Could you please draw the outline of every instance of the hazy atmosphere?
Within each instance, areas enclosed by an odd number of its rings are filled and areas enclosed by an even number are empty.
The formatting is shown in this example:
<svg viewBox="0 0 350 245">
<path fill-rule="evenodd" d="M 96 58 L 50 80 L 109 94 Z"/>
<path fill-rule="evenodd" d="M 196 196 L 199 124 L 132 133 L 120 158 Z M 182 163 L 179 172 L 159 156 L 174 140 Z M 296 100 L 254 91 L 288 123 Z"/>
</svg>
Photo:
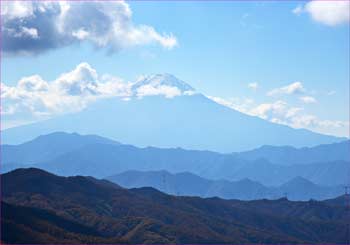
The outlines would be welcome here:
<svg viewBox="0 0 350 245">
<path fill-rule="evenodd" d="M 240 4 L 232 2 L 135 2 L 76 3 L 14 3 L 4 2 L 2 8 L 3 27 L 2 92 L 2 128 L 8 128 L 80 110 L 105 97 L 117 97 L 128 99 L 135 95 L 140 98 L 161 93 L 170 99 L 180 94 L 176 86 L 169 85 L 165 88 L 150 87 L 135 93 L 129 89 L 131 85 L 146 76 L 169 73 L 186 82 L 196 91 L 219 103 L 249 115 L 257 116 L 266 120 L 296 128 L 305 128 L 326 134 L 349 137 L 349 32 L 347 2 L 338 1 L 335 7 L 326 2 L 251 2 Z M 81 78 L 85 81 L 77 87 L 77 83 Z"/>
<path fill-rule="evenodd" d="M 50 1 L 33 1 L 1 1 L 1 162 L 0 167 L 1 193 L 1 223 L 0 242 L 6 244 L 350 244 L 350 142 L 349 138 L 350 28 L 350 1 Z"/>
</svg>

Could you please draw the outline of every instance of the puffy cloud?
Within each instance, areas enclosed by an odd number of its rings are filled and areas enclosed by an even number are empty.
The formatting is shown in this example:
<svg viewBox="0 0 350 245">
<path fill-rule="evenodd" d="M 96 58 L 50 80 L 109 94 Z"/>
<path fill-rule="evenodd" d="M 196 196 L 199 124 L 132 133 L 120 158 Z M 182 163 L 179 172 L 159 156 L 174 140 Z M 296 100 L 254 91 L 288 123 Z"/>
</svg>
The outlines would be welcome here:
<svg viewBox="0 0 350 245">
<path fill-rule="evenodd" d="M 230 108 L 252 116 L 256 116 L 268 121 L 289 126 L 295 128 L 304 128 L 318 132 L 327 134 L 331 134 L 341 136 L 348 136 L 349 132 L 349 121 L 333 120 L 323 120 L 314 115 L 307 113 L 304 108 L 292 106 L 285 101 L 279 100 L 269 103 L 256 104 L 252 99 L 241 99 L 237 98 L 231 99 L 225 99 L 218 97 L 209 96 L 207 97 L 218 103 Z"/>
<path fill-rule="evenodd" d="M 81 63 L 72 70 L 62 74 L 52 81 L 45 81 L 41 76 L 36 75 L 25 77 L 19 80 L 16 86 L 11 86 L 1 83 L 1 98 L 3 101 L 1 110 L 1 114 L 7 117 L 12 117 L 17 120 L 23 121 L 23 116 L 31 120 L 48 118 L 56 115 L 75 112 L 79 111 L 87 107 L 91 103 L 104 98 L 116 97 L 121 99 L 127 101 L 136 97 L 141 98 L 148 96 L 163 96 L 167 98 L 184 95 L 189 96 L 195 94 L 194 89 L 184 82 L 169 74 L 144 76 L 136 81 L 135 83 L 125 82 L 120 78 L 106 74 L 100 76 L 95 69 L 91 67 L 88 63 Z"/>
<path fill-rule="evenodd" d="M 297 7 L 292 10 L 293 13 L 299 15 L 304 11 L 303 6 L 302 5 L 298 5 Z"/>
<path fill-rule="evenodd" d="M 260 117 L 264 119 L 268 119 L 277 116 L 284 116 L 287 112 L 287 103 L 283 101 L 280 100 L 273 103 L 264 103 L 259 105 L 254 108 L 251 109 L 250 112 L 253 115 Z"/>
<path fill-rule="evenodd" d="M 8 86 L 3 83 L 1 85 L 1 98 L 3 101 L 1 114 L 5 115 L 22 114 L 26 115 L 30 114 L 36 117 L 41 117 L 50 116 L 58 114 L 78 111 L 86 107 L 89 103 L 101 98 L 111 97 L 114 96 L 123 98 L 131 95 L 130 85 L 115 77 L 109 76 L 105 76 L 99 77 L 96 71 L 88 63 L 81 63 L 73 70 L 63 74 L 53 81 L 48 82 L 38 75 L 31 76 L 20 79 L 16 86 Z"/>
<path fill-rule="evenodd" d="M 80 2 L 73 2 L 13 1 L 8 1 L 3 3 L 1 14 L 3 27 L 3 31 L 2 35 L 4 52 L 10 54 L 37 54 L 48 50 L 65 46 L 85 41 L 89 42 L 100 48 L 105 48 L 110 52 L 134 46 L 153 44 L 158 44 L 169 49 L 177 45 L 177 39 L 171 34 L 160 34 L 153 27 L 145 25 L 135 25 L 132 21 L 132 12 L 128 4 L 123 1 L 112 1 L 104 2 L 98 1 Z"/>
<path fill-rule="evenodd" d="M 210 96 L 206 96 L 210 99 L 214 101 L 219 104 L 223 105 L 230 108 L 241 112 L 247 114 L 252 115 L 250 111 L 250 109 L 254 104 L 254 100 L 250 98 L 243 98 L 243 99 L 235 97 L 236 98 L 225 99 L 220 97 Z"/>
<path fill-rule="evenodd" d="M 85 63 L 81 63 L 72 71 L 61 75 L 54 83 L 58 90 L 64 92 L 69 95 L 97 94 L 98 90 L 97 77 L 98 79 L 97 73 L 89 64 Z"/>
<path fill-rule="evenodd" d="M 22 27 L 17 30 L 10 28 L 4 30 L 10 35 L 16 38 L 26 38 L 37 39 L 39 38 L 38 34 L 38 30 L 36 28 L 32 28 Z"/>
<path fill-rule="evenodd" d="M 5 2 L 2 4 L 1 15 L 5 16 L 6 18 L 10 20 L 18 18 L 25 18 L 33 15 L 33 7 L 31 2 L 29 1 L 23 1 L 25 2 L 17 1 L 13 1 L 10 3 L 5 3 Z"/>
<path fill-rule="evenodd" d="M 299 98 L 300 100 L 301 101 L 306 104 L 310 104 L 318 102 L 317 101 L 314 97 L 310 96 L 303 96 Z"/>
<path fill-rule="evenodd" d="M 305 90 L 301 82 L 295 82 L 286 86 L 274 89 L 268 92 L 268 96 L 278 95 L 283 94 L 294 94 L 303 93 Z"/>
<path fill-rule="evenodd" d="M 36 75 L 32 75 L 34 76 L 26 77 L 22 78 L 18 83 L 18 87 L 23 90 L 25 90 L 30 92 L 37 91 L 44 91 L 48 90 L 49 86 L 47 82 L 43 80 L 40 76 Z"/>
<path fill-rule="evenodd" d="M 295 8 L 292 12 L 296 14 L 306 13 L 310 14 L 313 20 L 329 26 L 335 26 L 340 24 L 349 23 L 350 19 L 350 1 L 319 1 L 315 0 L 309 2 L 303 6 L 300 5 Z"/>
<path fill-rule="evenodd" d="M 255 91 L 257 90 L 259 86 L 258 83 L 254 82 L 255 83 L 250 83 L 248 84 L 248 88 L 249 88 Z"/>
<path fill-rule="evenodd" d="M 182 94 L 179 88 L 165 85 L 155 86 L 149 85 L 146 85 L 139 87 L 136 92 L 138 97 L 150 96 L 159 95 L 163 95 L 167 98 L 172 98 L 176 96 L 178 96 Z"/>
</svg>

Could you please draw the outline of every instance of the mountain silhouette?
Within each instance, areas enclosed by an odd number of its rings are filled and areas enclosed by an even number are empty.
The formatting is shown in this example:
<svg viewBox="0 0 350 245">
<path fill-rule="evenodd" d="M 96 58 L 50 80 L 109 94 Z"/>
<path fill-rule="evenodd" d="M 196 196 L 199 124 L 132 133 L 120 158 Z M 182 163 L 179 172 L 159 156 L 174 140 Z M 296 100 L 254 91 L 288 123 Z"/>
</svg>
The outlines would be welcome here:
<svg viewBox="0 0 350 245">
<path fill-rule="evenodd" d="M 346 243 L 346 229 L 344 216 L 345 208 L 317 201 L 301 202 L 292 202 L 285 199 L 252 201 L 224 200 L 217 198 L 204 199 L 196 197 L 178 197 L 167 195 L 152 188 L 125 189 L 106 181 L 83 176 L 67 177 L 62 177 L 54 175 L 39 169 L 30 168 L 16 170 L 1 176 L 2 200 L 6 204 L 2 206 L 2 231 L 6 231 L 7 235 L 3 237 L 5 243 L 18 243 L 25 241 L 29 243 L 50 243 L 50 241 L 61 243 L 75 241 L 93 243 L 99 242 L 116 243 L 121 242 L 138 244 L 195 243 Z"/>
<path fill-rule="evenodd" d="M 2 145 L 2 171 L 6 172 L 21 167 L 37 167 L 61 175 L 88 175 L 101 178 L 131 170 L 146 171 L 154 171 L 165 170 L 171 173 L 189 172 L 204 178 L 214 180 L 225 179 L 231 181 L 237 181 L 247 178 L 265 185 L 278 186 L 285 183 L 289 180 L 299 176 L 304 178 L 318 185 L 332 186 L 343 185 L 347 183 L 349 177 L 350 167 L 349 161 L 342 161 L 346 154 L 337 154 L 344 147 L 344 143 L 326 145 L 325 148 L 331 148 L 336 149 L 329 152 L 329 159 L 338 159 L 333 161 L 319 162 L 314 162 L 306 164 L 299 164 L 299 161 L 288 165 L 272 163 L 264 158 L 256 160 L 247 160 L 247 152 L 243 158 L 238 154 L 223 154 L 207 151 L 186 150 L 179 148 L 159 148 L 151 147 L 141 148 L 130 145 L 121 144 L 117 142 L 97 136 L 72 134 L 60 132 L 42 136 L 31 141 L 18 145 Z M 313 154 L 303 154 L 307 160 L 313 159 Z M 277 151 L 278 158 L 288 158 L 289 154 L 284 156 Z M 316 149 L 320 147 L 310 148 L 311 152 Z M 270 158 L 276 158 L 272 153 Z M 298 153 L 300 149 L 294 149 Z M 303 147 L 300 151 L 304 151 Z"/>
<path fill-rule="evenodd" d="M 257 117 L 251 116 L 221 105 L 193 90 L 191 86 L 169 74 L 151 76 L 133 85 L 136 90 L 141 85 L 144 89 L 148 84 L 152 89 L 155 84 L 159 88 L 171 88 L 176 90 L 179 95 L 170 98 L 156 93 L 152 96 L 146 96 L 138 97 L 137 94 L 129 100 L 124 100 L 116 98 L 104 99 L 90 105 L 85 110 L 52 118 L 48 120 L 8 129 L 2 131 L 2 142 L 6 144 L 18 144 L 32 139 L 40 135 L 48 134 L 56 131 L 75 132 L 82 134 L 93 134 L 102 136 L 141 147 L 151 146 L 162 147 L 179 147 L 197 150 L 208 150 L 227 153 L 237 151 L 250 150 L 265 145 L 273 145 L 278 146 L 289 145 L 297 147 L 308 146 L 313 146 L 321 144 L 338 142 L 345 139 L 321 134 L 304 129 L 296 129 L 283 125 L 270 122 Z"/>
</svg>

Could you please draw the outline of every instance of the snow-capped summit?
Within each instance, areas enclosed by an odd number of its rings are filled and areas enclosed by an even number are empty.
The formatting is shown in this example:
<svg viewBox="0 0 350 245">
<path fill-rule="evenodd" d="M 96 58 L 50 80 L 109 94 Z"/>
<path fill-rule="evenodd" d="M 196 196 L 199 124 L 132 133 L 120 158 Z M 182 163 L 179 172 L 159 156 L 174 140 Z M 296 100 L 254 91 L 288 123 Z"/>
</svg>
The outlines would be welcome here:
<svg viewBox="0 0 350 245">
<path fill-rule="evenodd" d="M 179 91 L 183 92 L 190 91 L 194 91 L 195 89 L 190 86 L 190 85 L 183 81 L 170 74 L 167 73 L 163 74 L 156 74 L 142 77 L 135 82 L 131 88 L 135 91 L 141 87 L 146 86 L 152 87 L 154 88 L 158 88 L 162 86 L 165 87 L 174 87 L 178 89 Z"/>
<path fill-rule="evenodd" d="M 167 98 L 172 98 L 177 96 L 186 95 L 191 95 L 195 93 L 193 88 L 189 85 L 183 81 L 170 74 L 158 74 L 146 76 L 139 78 L 131 87 L 132 94 L 138 97 L 153 96 L 163 96 Z"/>
<path fill-rule="evenodd" d="M 15 144 L 22 143 L 40 135 L 47 134 L 57 131 L 99 135 L 129 144 L 143 147 L 152 146 L 171 148 L 176 147 L 198 150 L 206 150 L 222 152 L 245 151 L 264 145 L 290 145 L 295 147 L 312 146 L 321 144 L 338 142 L 344 139 L 315 133 L 304 129 L 294 129 L 287 126 L 273 123 L 257 117 L 247 115 L 219 104 L 199 93 L 195 92 L 193 88 L 184 82 L 169 74 L 146 76 L 133 84 L 127 84 L 130 96 L 123 99 L 117 99 L 113 97 L 107 98 L 91 104 L 85 109 L 75 113 L 64 115 L 35 123 L 8 129 L 1 131 L 2 143 L 9 144 Z"/>
</svg>

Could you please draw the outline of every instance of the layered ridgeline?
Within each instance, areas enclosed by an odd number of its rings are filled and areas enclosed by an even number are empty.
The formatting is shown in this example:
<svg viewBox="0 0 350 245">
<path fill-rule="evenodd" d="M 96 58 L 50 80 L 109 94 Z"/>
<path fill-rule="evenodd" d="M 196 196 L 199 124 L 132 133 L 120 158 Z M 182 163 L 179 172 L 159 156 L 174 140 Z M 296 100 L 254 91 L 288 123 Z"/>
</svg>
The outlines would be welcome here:
<svg viewBox="0 0 350 245">
<path fill-rule="evenodd" d="M 38 169 L 19 169 L 1 176 L 2 196 L 1 228 L 3 242 L 8 243 L 116 243 L 150 244 L 189 243 L 262 243 L 266 244 L 287 243 L 339 243 L 344 245 L 347 241 L 346 210 L 342 198 L 320 202 L 315 201 L 301 202 L 293 202 L 286 199 L 252 201 L 224 200 L 217 198 L 204 199 L 196 197 L 177 197 L 164 194 L 152 188 L 124 189 L 108 181 L 95 179 L 91 177 L 60 177 Z"/>
<path fill-rule="evenodd" d="M 152 187 L 168 194 L 186 196 L 214 197 L 218 197 L 226 199 L 252 200 L 263 199 L 276 199 L 286 197 L 290 200 L 323 200 L 336 197 L 344 194 L 344 190 L 343 186 L 323 186 L 317 185 L 301 177 L 296 177 L 277 187 L 270 187 L 262 185 L 258 182 L 247 179 L 243 179 L 238 181 L 216 180 L 209 180 L 190 173 L 182 173 L 172 174 L 166 171 L 149 171 L 145 172 L 139 171 L 128 171 L 108 177 L 106 179 L 126 188 Z"/>
<path fill-rule="evenodd" d="M 74 132 L 85 134 L 96 134 L 130 144 L 142 147 L 148 146 L 165 147 L 180 147 L 188 149 L 207 150 L 222 152 L 228 152 L 248 150 L 265 145 L 290 145 L 298 147 L 320 145 L 318 144 L 339 142 L 344 139 L 319 134 L 303 129 L 294 129 L 287 126 L 272 123 L 257 117 L 250 116 L 216 103 L 202 94 L 196 92 L 191 86 L 169 74 L 151 76 L 139 81 L 131 87 L 131 96 L 126 100 L 116 98 L 104 99 L 92 104 L 84 110 L 76 113 L 53 118 L 49 120 L 9 129 L 2 131 L 2 142 L 8 144 L 22 143 L 40 135 L 47 134 L 57 131 Z M 171 98 L 158 94 L 163 91 L 170 91 Z"/>
<path fill-rule="evenodd" d="M 255 153 L 266 147 L 249 152 L 229 154 L 222 154 L 206 151 L 186 150 L 179 148 L 164 149 L 151 147 L 141 148 L 123 144 L 97 136 L 90 135 L 84 136 L 75 133 L 71 134 L 60 132 L 38 137 L 28 142 L 18 145 L 2 145 L 2 171 L 5 172 L 20 167 L 34 166 L 58 174 L 67 176 L 74 175 L 86 175 L 103 178 L 131 170 L 146 171 L 156 171 L 165 170 L 171 173 L 188 172 L 210 180 L 216 180 L 239 181 L 247 178 L 254 182 L 258 182 L 263 185 L 277 187 L 299 177 L 308 180 L 304 184 L 301 180 L 295 189 L 300 191 L 299 198 L 306 199 L 311 198 L 322 199 L 328 197 L 328 193 L 339 194 L 321 186 L 332 186 L 347 185 L 349 178 L 350 167 L 349 160 L 349 141 L 310 148 L 300 148 L 302 149 L 279 147 L 273 147 L 274 151 L 258 155 Z M 322 189 L 322 191 L 307 192 L 308 188 L 303 187 L 312 185 L 318 185 L 310 188 L 313 190 Z M 329 153 L 324 162 L 319 158 L 325 152 Z M 227 198 L 229 196 L 223 195 L 219 189 L 214 195 Z M 291 162 L 291 151 L 297 158 L 296 162 Z M 250 197 L 232 195 L 231 197 L 250 199 Z M 198 178 L 192 178 L 191 185 L 195 184 Z M 273 192 L 274 196 L 280 197 L 280 193 Z M 256 194 L 256 199 L 263 196 Z M 159 189 L 158 185 L 150 185 Z M 203 195 L 199 191 L 196 195 Z M 187 192 L 181 189 L 182 194 Z M 158 176 L 157 181 L 162 181 Z M 177 194 L 173 189 L 172 194 Z M 248 184 L 252 182 L 242 182 Z"/>
<path fill-rule="evenodd" d="M 248 160 L 252 160 L 265 159 L 272 163 L 282 165 L 304 164 L 318 162 L 327 162 L 341 160 L 346 161 L 350 161 L 350 146 L 349 141 L 344 141 L 339 143 L 333 144 L 324 144 L 317 146 L 313 147 L 309 147 L 297 148 L 290 146 L 273 146 L 265 145 L 256 149 L 248 151 L 237 153 L 235 155 L 241 158 Z"/>
</svg>

